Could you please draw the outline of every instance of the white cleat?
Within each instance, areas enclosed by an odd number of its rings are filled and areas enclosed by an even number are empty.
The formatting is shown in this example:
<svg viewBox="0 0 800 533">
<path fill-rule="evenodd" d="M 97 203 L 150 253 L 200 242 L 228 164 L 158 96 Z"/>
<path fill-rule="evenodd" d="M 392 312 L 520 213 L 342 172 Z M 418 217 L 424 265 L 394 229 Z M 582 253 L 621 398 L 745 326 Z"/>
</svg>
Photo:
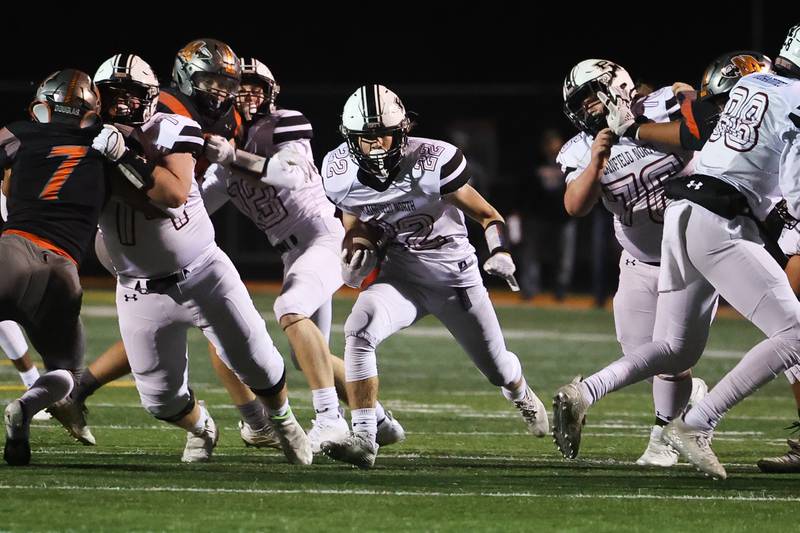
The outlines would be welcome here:
<svg viewBox="0 0 800 533">
<path fill-rule="evenodd" d="M 270 424 L 260 429 L 255 429 L 241 419 L 238 424 L 241 438 L 246 446 L 262 448 L 265 447 L 281 450 L 282 448 L 280 440 Z"/>
<path fill-rule="evenodd" d="M 680 419 L 675 419 L 663 429 L 662 438 L 682 455 L 700 471 L 714 479 L 726 479 L 727 474 L 724 468 L 720 463 L 710 446 L 713 432 L 695 429 L 687 425 Z"/>
<path fill-rule="evenodd" d="M 696 405 L 703 400 L 708 393 L 708 387 L 704 380 L 697 378 L 692 378 L 692 391 L 688 403 L 687 407 L 687 411 L 692 407 Z"/>
<path fill-rule="evenodd" d="M 345 419 L 338 415 L 336 418 L 324 417 L 319 417 L 312 421 L 312 428 L 308 433 L 308 437 L 311 447 L 312 453 L 317 454 L 321 453 L 321 444 L 328 441 L 337 442 L 345 439 L 349 434 L 349 426 Z"/>
<path fill-rule="evenodd" d="M 51 405 L 47 410 L 52 416 L 58 420 L 71 436 L 83 444 L 92 446 L 96 444 L 96 440 L 88 426 L 86 419 L 87 409 L 83 403 L 79 404 L 66 398 Z"/>
<path fill-rule="evenodd" d="M 573 459 L 577 457 L 579 452 L 583 427 L 586 422 L 586 413 L 589 408 L 588 402 L 583 398 L 579 386 L 582 377 L 578 376 L 568 384 L 563 386 L 557 390 L 553 400 L 553 434 L 554 442 L 564 458 Z"/>
<path fill-rule="evenodd" d="M 323 442 L 321 447 L 324 454 L 332 459 L 352 464 L 362 469 L 368 469 L 374 466 L 379 447 L 377 443 L 369 438 L 368 434 L 364 433 L 351 433 L 343 441 L 335 442 Z"/>
<path fill-rule="evenodd" d="M 185 463 L 206 462 L 210 460 L 219 438 L 219 434 L 215 423 L 209 414 L 203 431 L 198 436 L 187 431 L 187 442 L 182 456 L 181 461 Z"/>
<path fill-rule="evenodd" d="M 42 421 L 47 421 L 52 419 L 52 415 L 45 410 L 38 411 L 32 418 L 33 421 L 41 422 Z"/>
<path fill-rule="evenodd" d="M 308 437 L 305 432 L 296 419 L 290 409 L 286 415 L 282 417 L 271 417 L 270 422 L 276 435 L 278 436 L 282 449 L 289 463 L 293 464 L 308 465 L 312 464 L 313 460 L 313 455 Z"/>
<path fill-rule="evenodd" d="M 399 443 L 405 440 L 406 437 L 404 429 L 400 423 L 393 417 L 390 411 L 385 411 L 385 418 L 377 425 L 376 443 L 381 447 Z"/>
<path fill-rule="evenodd" d="M 643 454 L 636 462 L 637 465 L 644 466 L 671 467 L 677 463 L 679 458 L 679 453 L 662 439 L 663 427 L 654 425 L 651 430 L 650 439 L 647 447 Z"/>
<path fill-rule="evenodd" d="M 549 423 L 546 409 L 543 403 L 533 391 L 530 387 L 527 387 L 524 398 L 513 402 L 524 420 L 530 433 L 537 437 L 543 437 L 549 433 Z"/>
</svg>

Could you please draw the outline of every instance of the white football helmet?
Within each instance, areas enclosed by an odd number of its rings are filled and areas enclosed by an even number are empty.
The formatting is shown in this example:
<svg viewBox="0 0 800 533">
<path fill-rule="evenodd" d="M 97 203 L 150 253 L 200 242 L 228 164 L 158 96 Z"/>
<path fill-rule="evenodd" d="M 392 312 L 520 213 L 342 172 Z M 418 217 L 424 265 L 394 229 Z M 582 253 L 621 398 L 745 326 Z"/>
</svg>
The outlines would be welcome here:
<svg viewBox="0 0 800 533">
<path fill-rule="evenodd" d="M 791 73 L 795 76 L 800 76 L 800 23 L 790 29 L 777 57 L 775 62 L 775 66 Z"/>
<path fill-rule="evenodd" d="M 578 129 L 594 136 L 601 130 L 607 126 L 606 113 L 594 114 L 588 112 L 585 105 L 587 101 L 595 98 L 597 91 L 623 98 L 630 103 L 636 96 L 636 90 L 633 80 L 626 70 L 619 65 L 611 61 L 598 59 L 587 59 L 575 65 L 565 79 L 563 87 L 564 112 L 570 120 Z"/>
<path fill-rule="evenodd" d="M 156 111 L 159 93 L 159 82 L 148 63 L 138 56 L 133 54 L 116 54 L 102 63 L 94 75 L 94 81 L 97 86 L 101 96 L 101 116 L 106 121 L 135 125 L 142 124 L 148 121 Z"/>
<path fill-rule="evenodd" d="M 340 130 L 346 141 L 351 154 L 361 169 L 379 178 L 388 178 L 391 172 L 400 162 L 405 154 L 411 122 L 403 104 L 396 94 L 383 85 L 364 85 L 354 92 L 345 103 Z M 392 141 L 388 149 L 374 148 L 368 154 L 364 154 L 359 143 L 360 139 L 374 139 L 391 135 Z"/>
<path fill-rule="evenodd" d="M 274 110 L 275 100 L 280 91 L 280 87 L 270 70 L 264 63 L 254 58 L 241 58 L 241 85 L 236 98 L 237 109 L 247 123 L 256 117 L 269 114 Z M 264 92 L 260 93 L 245 89 L 244 85 L 259 85 Z"/>
</svg>

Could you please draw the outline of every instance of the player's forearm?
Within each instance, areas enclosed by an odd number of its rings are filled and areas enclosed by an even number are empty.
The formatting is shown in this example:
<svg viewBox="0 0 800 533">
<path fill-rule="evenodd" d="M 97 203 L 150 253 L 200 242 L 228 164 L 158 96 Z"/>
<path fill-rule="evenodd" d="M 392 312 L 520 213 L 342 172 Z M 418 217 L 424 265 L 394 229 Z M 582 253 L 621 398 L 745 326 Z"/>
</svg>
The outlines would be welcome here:
<svg viewBox="0 0 800 533">
<path fill-rule="evenodd" d="M 599 199 L 601 191 L 601 188 L 599 179 L 603 169 L 597 165 L 589 165 L 576 179 L 569 183 L 565 192 L 564 201 L 564 205 L 567 212 L 570 216 L 577 217 L 587 216 Z"/>
<path fill-rule="evenodd" d="M 663 123 L 648 123 L 639 125 L 636 140 L 645 143 L 658 143 L 666 146 L 670 148 L 681 149 L 680 134 L 680 121 L 674 121 Z"/>
</svg>

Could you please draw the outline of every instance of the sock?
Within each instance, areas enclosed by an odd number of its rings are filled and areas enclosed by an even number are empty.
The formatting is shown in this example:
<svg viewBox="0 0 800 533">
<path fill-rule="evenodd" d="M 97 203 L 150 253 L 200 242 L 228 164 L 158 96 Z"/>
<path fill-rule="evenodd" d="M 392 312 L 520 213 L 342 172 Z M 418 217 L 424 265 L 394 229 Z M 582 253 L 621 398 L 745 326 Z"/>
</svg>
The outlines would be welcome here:
<svg viewBox="0 0 800 533">
<path fill-rule="evenodd" d="M 201 435 L 205 429 L 206 423 L 210 415 L 209 414 L 204 405 L 197 403 L 200 410 L 200 414 L 197 420 L 193 426 L 189 430 L 190 433 L 197 436 Z"/>
<path fill-rule="evenodd" d="M 102 385 L 88 368 L 86 368 L 81 375 L 78 383 L 73 391 L 72 396 L 73 400 L 79 403 L 83 403 L 86 399 L 102 386 Z"/>
<path fill-rule="evenodd" d="M 279 408 L 275 409 L 268 406 L 266 407 L 269 418 L 274 419 L 286 418 L 290 412 L 288 397 L 284 402 Z"/>
<path fill-rule="evenodd" d="M 339 418 L 339 402 L 335 387 L 328 387 L 319 389 L 312 390 L 312 402 L 317 418 Z"/>
<path fill-rule="evenodd" d="M 74 385 L 73 376 L 68 370 L 54 370 L 40 377 L 20 398 L 26 418 L 29 419 L 35 414 L 54 403 L 67 397 L 71 391 Z"/>
<path fill-rule="evenodd" d="M 521 380 L 520 384 L 517 388 L 513 390 L 505 387 L 501 387 L 501 390 L 504 397 L 510 401 L 518 401 L 524 398 L 526 394 L 528 385 L 524 377 Z"/>
<path fill-rule="evenodd" d="M 656 425 L 665 425 L 670 421 L 679 416 L 685 410 L 692 392 L 692 380 L 691 375 L 687 373 L 684 377 L 669 380 L 656 376 L 653 381 L 653 386 L 652 391 L 655 409 Z"/>
<path fill-rule="evenodd" d="M 683 420 L 694 429 L 713 430 L 727 411 L 737 403 L 774 378 L 789 366 L 797 363 L 793 343 L 776 338 L 768 338 L 753 347 L 733 369 L 715 386 L 703 400 L 689 410 Z"/>
<path fill-rule="evenodd" d="M 375 407 L 375 413 L 377 425 L 380 425 L 386 418 L 386 413 L 384 408 L 380 402 L 376 402 Z"/>
<path fill-rule="evenodd" d="M 583 380 L 580 385 L 580 389 L 586 401 L 591 405 L 595 403 L 609 393 L 637 382 L 644 380 L 653 375 L 671 371 L 664 366 L 669 364 L 671 357 L 671 352 L 666 342 L 654 342 L 643 345 L 632 352 L 615 361 L 596 373 Z"/>
<path fill-rule="evenodd" d="M 375 441 L 377 430 L 376 410 L 373 408 L 364 408 L 362 409 L 353 409 L 351 412 L 351 416 L 353 433 L 366 433 L 371 441 Z"/>
<path fill-rule="evenodd" d="M 30 389 L 33 385 L 39 378 L 40 374 L 35 366 L 32 366 L 29 370 L 25 371 L 19 373 L 21 380 L 27 389 Z"/>
<path fill-rule="evenodd" d="M 240 414 L 242 420 L 250 427 L 257 430 L 265 427 L 268 423 L 267 414 L 264 405 L 260 399 L 256 398 L 248 403 L 236 406 Z"/>
</svg>

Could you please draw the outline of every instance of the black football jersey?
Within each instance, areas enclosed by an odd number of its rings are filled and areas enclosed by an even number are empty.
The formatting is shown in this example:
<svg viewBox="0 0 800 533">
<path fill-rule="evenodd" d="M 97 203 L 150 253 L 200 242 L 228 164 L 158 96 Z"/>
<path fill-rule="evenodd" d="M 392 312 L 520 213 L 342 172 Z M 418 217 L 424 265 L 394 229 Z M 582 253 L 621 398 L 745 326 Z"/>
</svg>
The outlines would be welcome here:
<svg viewBox="0 0 800 533">
<path fill-rule="evenodd" d="M 99 127 L 82 129 L 59 124 L 43 124 L 20 120 L 0 130 L 0 168 L 11 168 L 11 187 L 8 202 L 8 218 L 3 229 L 26 232 L 47 240 L 64 250 L 79 263 L 94 234 L 101 209 L 107 199 L 107 182 L 104 170 L 105 157 L 91 147 L 92 140 L 100 131 Z"/>
</svg>

